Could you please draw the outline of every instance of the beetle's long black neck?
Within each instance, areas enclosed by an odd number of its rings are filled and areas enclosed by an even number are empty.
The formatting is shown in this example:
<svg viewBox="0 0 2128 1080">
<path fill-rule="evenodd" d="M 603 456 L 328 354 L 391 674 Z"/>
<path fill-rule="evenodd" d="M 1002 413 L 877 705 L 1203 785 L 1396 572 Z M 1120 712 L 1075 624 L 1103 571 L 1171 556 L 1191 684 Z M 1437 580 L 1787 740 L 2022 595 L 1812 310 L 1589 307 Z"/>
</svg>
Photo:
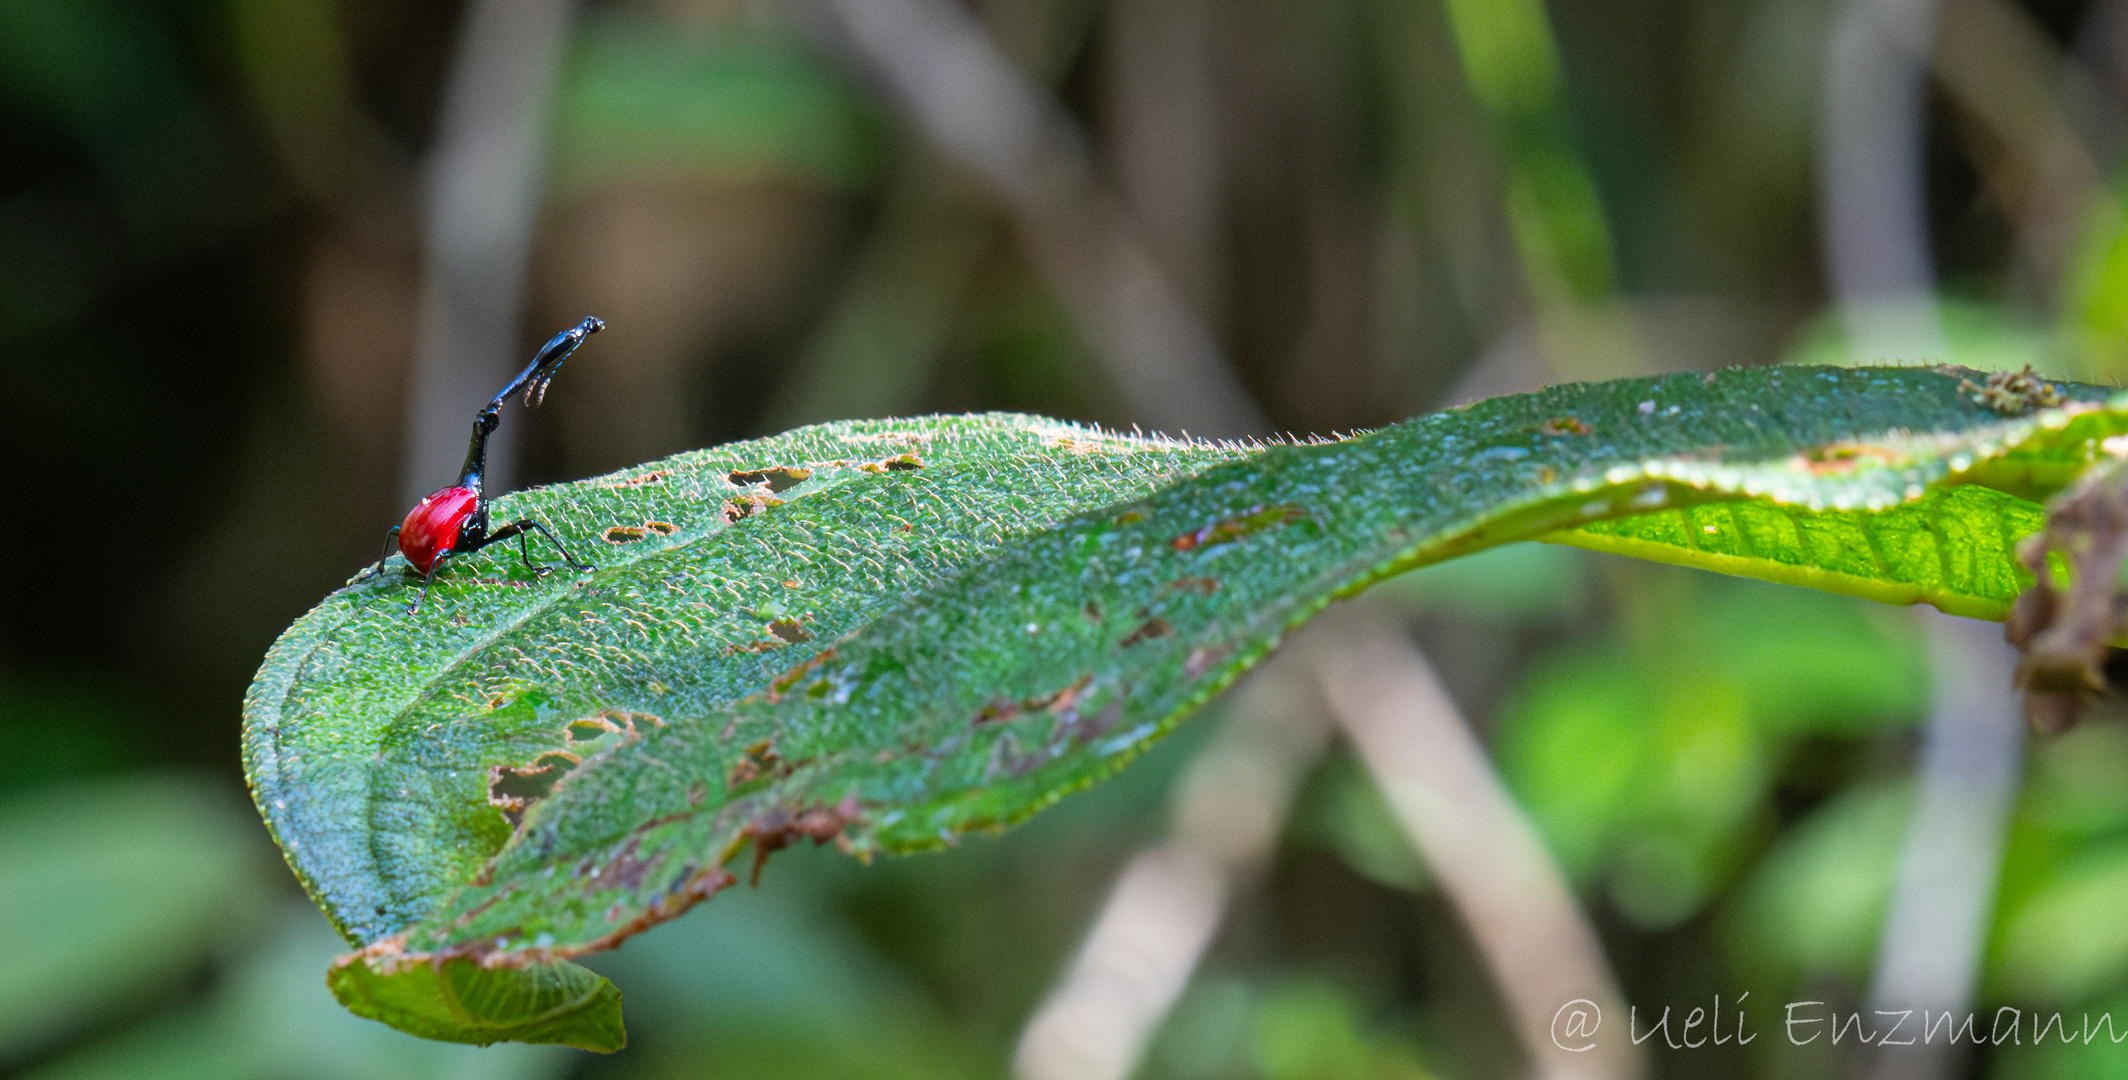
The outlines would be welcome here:
<svg viewBox="0 0 2128 1080">
<path fill-rule="evenodd" d="M 481 492 L 488 438 L 499 425 L 499 412 L 493 404 L 476 415 L 468 452 L 457 486 Z"/>
<path fill-rule="evenodd" d="M 590 317 L 551 339 L 538 351 L 530 364 L 504 387 L 476 416 L 467 455 L 457 486 L 481 492 L 488 440 L 499 425 L 500 410 L 508 400 L 522 389 L 527 407 L 539 404 L 549 383 L 561 365 L 589 335 L 605 328 L 601 319 Z"/>
</svg>

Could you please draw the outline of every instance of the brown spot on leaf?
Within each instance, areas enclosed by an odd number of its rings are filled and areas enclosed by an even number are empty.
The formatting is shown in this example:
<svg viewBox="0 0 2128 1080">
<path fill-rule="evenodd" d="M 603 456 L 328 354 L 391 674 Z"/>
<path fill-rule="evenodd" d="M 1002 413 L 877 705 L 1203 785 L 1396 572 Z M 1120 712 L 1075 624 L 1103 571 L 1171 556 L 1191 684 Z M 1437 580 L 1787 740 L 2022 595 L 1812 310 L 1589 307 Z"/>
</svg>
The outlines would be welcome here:
<svg viewBox="0 0 2128 1080">
<path fill-rule="evenodd" d="M 648 521 L 639 526 L 620 525 L 608 528 L 602 534 L 603 539 L 614 544 L 634 543 L 642 540 L 652 533 L 662 536 L 670 536 L 677 531 L 678 526 L 662 521 Z"/>
<path fill-rule="evenodd" d="M 641 735 L 649 725 L 663 727 L 663 720 L 655 715 L 618 709 L 608 709 L 592 715 L 571 720 L 565 729 L 565 735 L 572 742 L 590 742 L 611 733 L 631 737 Z"/>
<path fill-rule="evenodd" d="M 1173 591 L 1209 596 L 1215 593 L 1221 586 L 1221 582 L 1218 578 L 1186 576 L 1170 582 L 1166 588 Z"/>
<path fill-rule="evenodd" d="M 1173 626 L 1163 618 L 1155 616 L 1145 621 L 1119 642 L 1118 648 L 1127 648 L 1172 633 Z"/>
<path fill-rule="evenodd" d="M 1000 700 L 989 703 L 979 709 L 972 722 L 977 725 L 1004 721 L 1017 717 L 1021 711 L 1021 705 L 1016 702 Z"/>
<path fill-rule="evenodd" d="M 768 629 L 776 637 L 787 643 L 800 643 L 812 640 L 814 635 L 803 627 L 796 619 L 780 619 L 770 623 Z"/>
<path fill-rule="evenodd" d="M 1175 537 L 1170 543 L 1176 550 L 1188 552 L 1238 540 L 1255 533 L 1290 524 L 1307 517 L 1305 508 L 1292 504 L 1281 504 L 1273 506 L 1257 505 L 1239 514 Z"/>
<path fill-rule="evenodd" d="M 862 811 L 852 791 L 833 807 L 817 805 L 794 810 L 784 807 L 771 807 L 741 829 L 740 836 L 753 840 L 755 855 L 751 875 L 751 883 L 757 886 L 761 872 L 771 854 L 801 839 L 811 838 L 817 846 L 838 838 L 847 826 L 860 820 Z"/>
<path fill-rule="evenodd" d="M 778 638 L 772 637 L 751 641 L 727 644 L 722 651 L 724 655 L 755 654 L 764 653 L 785 647 L 788 643 Z"/>
<path fill-rule="evenodd" d="M 727 775 L 727 786 L 734 789 L 763 777 L 778 778 L 788 775 L 791 770 L 775 750 L 772 741 L 764 740 L 747 747 Z"/>
<path fill-rule="evenodd" d="M 813 469 L 793 466 L 747 471 L 734 471 L 728 475 L 729 482 L 736 486 L 747 487 L 765 484 L 771 492 L 780 493 L 801 483 L 813 476 Z"/>
<path fill-rule="evenodd" d="M 1026 699 L 1022 704 L 1027 710 L 1045 710 L 1056 713 L 1069 709 L 1090 684 L 1093 678 L 1092 674 L 1087 674 L 1065 687 L 1049 694 Z"/>
<path fill-rule="evenodd" d="M 1538 429 L 1540 433 L 1553 436 L 1584 435 L 1592 433 L 1595 429 L 1584 421 L 1572 416 L 1563 416 L 1550 419 L 1541 424 Z"/>
<path fill-rule="evenodd" d="M 1060 716 L 1060 721 L 1053 730 L 1053 737 L 1060 738 L 1074 744 L 1084 744 L 1113 729 L 1123 716 L 1124 696 L 1120 691 L 1096 713 L 1089 715 L 1078 709 L 1073 709 Z"/>
<path fill-rule="evenodd" d="M 1114 519 L 1115 523 L 1119 525 L 1126 525 L 1145 520 L 1146 516 L 1143 512 L 1134 509 L 1123 512 Z"/>
<path fill-rule="evenodd" d="M 835 648 L 829 648 L 811 657 L 779 676 L 771 682 L 766 697 L 772 703 L 777 702 L 801 681 L 837 654 Z"/>
<path fill-rule="evenodd" d="M 1047 694 L 1031 696 L 1016 702 L 1000 699 L 983 706 L 972 720 L 975 725 L 1008 721 L 1028 712 L 1047 711 L 1054 714 L 1068 711 L 1092 680 L 1092 674 L 1087 674 L 1065 687 Z"/>
</svg>

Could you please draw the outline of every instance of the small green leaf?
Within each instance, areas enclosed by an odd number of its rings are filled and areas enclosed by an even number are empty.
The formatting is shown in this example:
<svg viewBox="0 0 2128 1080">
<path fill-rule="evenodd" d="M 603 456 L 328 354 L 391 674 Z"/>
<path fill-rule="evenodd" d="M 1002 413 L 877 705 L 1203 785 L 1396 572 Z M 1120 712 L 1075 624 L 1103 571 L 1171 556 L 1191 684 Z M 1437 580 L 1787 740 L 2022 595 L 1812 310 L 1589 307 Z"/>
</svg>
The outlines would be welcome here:
<svg viewBox="0 0 2128 1080">
<path fill-rule="evenodd" d="M 382 965 L 357 955 L 343 959 L 330 970 L 327 982 L 340 1002 L 355 1013 L 428 1039 L 484 1045 L 502 1041 L 563 1044 L 603 1053 L 620 1050 L 626 1043 L 621 1014 L 621 993 L 608 979 L 568 962 L 489 970 L 465 960 Z"/>
<path fill-rule="evenodd" d="M 1120 768 L 1327 604 L 1401 571 L 1521 539 L 1547 539 L 1995 618 L 2028 581 L 2012 547 L 2041 521 L 2040 500 L 2076 478 L 2128 424 L 2102 387 L 2044 386 L 2051 408 L 1986 395 L 1966 370 L 1788 368 L 1580 384 L 1480 403 L 1345 440 L 1255 447 L 1121 436 L 1036 418 L 998 415 L 824 425 L 505 498 L 497 513 L 535 516 L 596 552 L 596 573 L 535 578 L 501 549 L 450 565 L 418 615 L 406 614 L 403 562 L 342 588 L 281 637 L 246 698 L 245 756 L 257 803 L 300 878 L 366 957 L 390 964 L 471 959 L 487 972 L 530 969 L 612 946 L 726 887 L 784 845 L 810 839 L 866 856 L 950 845 L 964 832 L 1002 828 Z"/>
</svg>

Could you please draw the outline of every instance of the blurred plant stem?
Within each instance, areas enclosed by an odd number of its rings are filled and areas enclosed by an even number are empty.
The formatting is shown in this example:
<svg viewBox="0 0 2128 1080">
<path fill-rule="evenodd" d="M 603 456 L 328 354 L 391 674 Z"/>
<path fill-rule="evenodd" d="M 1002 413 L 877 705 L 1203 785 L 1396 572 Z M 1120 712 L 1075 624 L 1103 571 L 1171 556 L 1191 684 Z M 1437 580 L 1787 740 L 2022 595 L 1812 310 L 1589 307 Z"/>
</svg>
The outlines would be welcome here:
<svg viewBox="0 0 2128 1080">
<path fill-rule="evenodd" d="M 1920 790 L 1900 856 L 1897 877 L 1880 936 L 1869 1007 L 1888 1011 L 1928 1009 L 1960 1015 L 1970 1008 L 1981 969 L 2001 868 L 2005 838 L 2017 797 L 2024 742 L 2023 712 L 2011 683 L 2016 657 L 1994 625 L 1932 612 L 1916 612 L 1928 623 L 1935 681 L 1930 719 L 1923 733 L 1918 769 Z M 1945 1043 L 1878 1051 L 1865 1071 L 1870 1080 L 1925 1080 L 1963 1074 L 1962 1054 Z"/>
<path fill-rule="evenodd" d="M 1928 240 L 1924 161 L 1926 68 L 1937 32 L 1938 0 L 1845 0 L 1827 47 L 1819 142 L 1822 243 L 1831 285 L 1857 363 L 1941 361 L 1946 351 L 1933 297 L 1934 274 Z"/>
<path fill-rule="evenodd" d="M 438 129 L 427 163 L 423 226 L 425 268 L 419 327 L 409 387 L 402 493 L 409 505 L 449 480 L 463 456 L 468 420 L 519 360 L 522 312 L 541 190 L 547 116 L 575 4 L 570 0 L 474 0 L 465 14 L 445 90 Z M 513 486 L 517 426 L 505 423 L 489 444 L 488 485 L 499 491 Z"/>
<path fill-rule="evenodd" d="M 1941 360 L 1947 354 L 1935 303 L 1924 180 L 1925 75 L 1938 41 L 1938 0 L 1846 0 L 1830 38 L 1822 103 L 1819 166 L 1824 254 L 1852 354 L 1857 362 Z M 1932 626 L 1937 687 L 1919 764 L 1921 796 L 1903 847 L 1897 883 L 1884 922 L 1870 995 L 1871 1008 L 1961 1010 L 1970 1005 L 2000 868 L 2002 836 L 2013 799 L 2022 739 L 2020 712 L 2010 694 L 2012 665 L 1993 627 L 1943 617 Z M 1904 1047 L 1865 1060 L 1867 1074 L 1880 1080 L 1920 1080 L 1949 1075 L 1957 1065 L 1942 1047 Z M 2002 55 L 1999 27 L 1985 31 L 1986 10 L 1961 4 L 1943 43 L 1943 65 L 1969 73 L 1975 64 L 1972 35 L 1987 33 L 1993 55 Z M 1963 74 L 1945 80 L 1970 95 L 2000 95 L 2007 110 L 2018 96 Z"/>
<path fill-rule="evenodd" d="M 1005 56 L 971 14 L 945 0 L 819 0 L 846 43 L 884 84 L 886 95 L 943 155 L 980 178 L 1010 214 L 1032 261 L 1087 337 L 1133 413 L 1149 426 L 1215 437 L 1268 432 L 1269 421 L 1233 375 L 1210 332 L 1137 233 L 1122 200 L 1096 176 L 1083 134 L 1067 112 Z"/>
<path fill-rule="evenodd" d="M 1207 0 L 1137 0 L 1107 5 L 1103 38 L 1108 91 L 1101 117 L 1107 133 L 1106 159 L 1144 240 L 1195 311 L 1216 319 L 1224 287 L 1218 249 L 1219 119 L 1212 69 L 1212 4 Z"/>
<path fill-rule="evenodd" d="M 1644 351 L 1629 310 L 1615 302 L 1619 284 L 1612 231 L 1595 179 L 1572 139 L 1566 112 L 1559 54 L 1546 10 L 1537 0 L 1447 0 L 1449 22 L 1470 91 L 1484 109 L 1508 164 L 1503 203 L 1525 285 L 1535 308 L 1538 334 L 1546 365 L 1562 379 L 1594 379 L 1638 374 L 1645 369 Z"/>
<path fill-rule="evenodd" d="M 1632 1043 L 1592 1028 L 1585 1037 L 1553 1027 L 1574 1003 L 1591 1002 L 1615 1023 L 1626 1018 L 1625 1002 L 1594 931 L 1577 905 L 1559 869 L 1499 779 L 1493 765 L 1427 661 L 1397 623 L 1363 603 L 1321 617 L 1324 628 L 1310 638 L 1306 653 L 1327 703 L 1399 822 L 1459 913 L 1491 971 L 1536 1076 L 1551 1078 L 1624 1078 L 1640 1075 L 1643 1066 Z"/>
<path fill-rule="evenodd" d="M 1123 1080 L 1133 1074 L 1149 1038 L 1174 1005 L 1220 925 L 1238 880 L 1262 869 L 1274 851 L 1301 780 L 1321 756 L 1328 734 L 1318 700 L 1299 663 L 1278 661 L 1257 672 L 1237 694 L 1229 717 L 1212 743 L 1194 759 L 1174 789 L 1169 838 L 1135 856 L 1118 879 L 1064 979 L 1028 1022 L 1015 1055 L 1014 1074 L 1019 1080 Z"/>
</svg>

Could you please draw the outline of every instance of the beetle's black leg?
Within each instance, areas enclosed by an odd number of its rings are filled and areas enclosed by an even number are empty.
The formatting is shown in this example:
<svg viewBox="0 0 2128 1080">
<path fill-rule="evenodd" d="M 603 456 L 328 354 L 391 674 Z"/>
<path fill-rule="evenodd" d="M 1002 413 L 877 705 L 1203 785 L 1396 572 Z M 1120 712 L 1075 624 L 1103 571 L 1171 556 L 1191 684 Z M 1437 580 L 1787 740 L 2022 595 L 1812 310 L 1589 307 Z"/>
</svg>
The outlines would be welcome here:
<svg viewBox="0 0 2128 1080">
<path fill-rule="evenodd" d="M 417 612 L 424 602 L 437 571 L 441 569 L 444 560 L 439 558 L 423 578 L 419 593 L 414 601 L 408 604 L 406 609 L 409 614 L 413 614 Z"/>
<path fill-rule="evenodd" d="M 573 569 L 583 572 L 594 571 L 595 566 L 587 562 L 578 562 L 559 539 L 541 523 L 535 520 L 527 519 L 515 524 L 527 529 L 535 529 L 548 539 L 560 552 L 565 563 Z"/>
<path fill-rule="evenodd" d="M 514 537 L 518 538 L 522 557 L 526 565 L 537 574 L 543 576 L 551 571 L 552 567 L 534 563 L 529 553 L 527 538 L 530 532 L 537 531 L 559 550 L 566 564 L 579 571 L 589 571 L 596 568 L 591 564 L 578 562 L 556 536 L 539 521 L 532 519 L 521 519 L 498 528 L 481 539 L 477 546 L 485 546 L 490 543 Z"/>
<path fill-rule="evenodd" d="M 363 581 L 382 572 L 385 563 L 389 558 L 395 548 L 397 539 L 401 531 L 402 526 L 392 526 L 385 534 L 383 550 L 378 561 L 362 571 L 354 580 L 358 582 Z"/>
<path fill-rule="evenodd" d="M 482 546 L 514 537 L 519 541 L 521 557 L 528 568 L 537 576 L 544 576 L 552 572 L 553 568 L 547 565 L 535 563 L 530 555 L 526 541 L 528 521 L 520 521 L 508 524 L 489 533 L 478 544 Z"/>
</svg>

